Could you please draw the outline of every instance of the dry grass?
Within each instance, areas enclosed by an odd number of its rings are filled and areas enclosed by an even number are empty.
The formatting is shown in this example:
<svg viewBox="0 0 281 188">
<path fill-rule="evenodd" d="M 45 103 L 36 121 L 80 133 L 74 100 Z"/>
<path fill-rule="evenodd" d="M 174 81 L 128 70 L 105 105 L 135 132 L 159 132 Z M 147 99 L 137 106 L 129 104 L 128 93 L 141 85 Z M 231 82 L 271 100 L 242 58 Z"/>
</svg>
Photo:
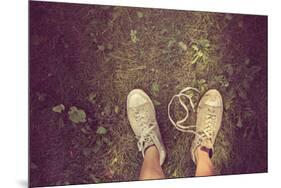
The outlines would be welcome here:
<svg viewBox="0 0 281 188">
<path fill-rule="evenodd" d="M 64 66 L 43 65 L 52 67 L 56 72 L 58 80 L 56 85 L 49 84 L 56 93 L 56 102 L 68 105 L 76 104 L 85 110 L 93 122 L 84 123 L 93 130 L 89 140 L 85 136 L 86 144 L 82 143 L 77 148 L 94 147 L 95 143 L 92 138 L 96 139 L 95 130 L 98 126 L 104 126 L 110 131 L 106 136 L 112 143 L 105 146 L 99 151 L 95 155 L 77 160 L 83 163 L 77 172 L 71 167 L 66 170 L 75 171 L 77 177 L 81 172 L 81 179 L 70 180 L 66 178 L 71 183 L 89 183 L 137 180 L 142 160 L 141 153 L 137 151 L 137 142 L 128 122 L 126 112 L 126 98 L 128 93 L 135 88 L 143 89 L 156 104 L 157 118 L 162 136 L 167 152 L 167 157 L 163 167 L 165 173 L 168 178 L 185 177 L 193 177 L 195 168 L 190 155 L 190 148 L 194 135 L 180 132 L 173 127 L 167 116 L 167 106 L 172 96 L 187 86 L 195 87 L 201 90 L 201 96 L 207 89 L 216 88 L 222 93 L 225 105 L 222 126 L 215 143 L 215 151 L 212 159 L 219 173 L 224 174 L 256 172 L 262 172 L 267 170 L 266 162 L 267 116 L 254 117 L 255 113 L 264 114 L 260 107 L 266 107 L 267 101 L 266 91 L 259 98 L 260 104 L 256 106 L 251 94 L 266 85 L 266 75 L 261 75 L 258 71 L 249 78 L 254 66 L 259 66 L 266 70 L 265 60 L 266 54 L 266 48 L 261 47 L 261 51 L 258 55 L 253 49 L 257 38 L 265 38 L 265 34 L 255 30 L 254 26 L 258 23 L 258 18 L 239 15 L 230 15 L 210 13 L 120 7 L 87 6 L 76 11 L 77 23 L 83 22 L 84 26 L 75 30 L 74 34 L 65 29 L 67 41 L 77 34 L 79 39 L 75 45 L 82 46 L 73 64 L 67 62 Z M 203 49 L 206 62 L 201 59 L 192 64 L 195 52 L 193 44 Z M 173 107 L 173 117 L 178 119 L 184 115 L 177 102 Z M 244 88 L 247 97 L 241 94 L 241 88 L 254 84 L 259 81 L 264 85 L 253 88 Z M 90 93 L 96 93 L 96 102 L 91 105 L 87 99 Z M 196 113 L 193 113 L 187 123 L 194 124 L 196 119 Z M 236 127 L 239 116 L 243 121 L 243 127 Z M 210 47 L 202 47 L 202 41 L 208 41 Z M 34 113 L 38 110 L 40 106 L 33 105 Z M 255 112 L 245 114 L 245 109 L 250 109 Z M 251 63 L 245 64 L 247 58 L 251 58 Z M 198 102 L 200 96 L 195 96 L 194 101 Z M 33 75 L 41 73 L 34 69 Z M 74 129 L 80 133 L 81 126 Z M 250 122 L 255 126 L 249 129 Z M 152 89 L 156 84 L 158 89 Z M 256 144 L 262 144 L 261 149 Z M 80 136 L 74 139 L 80 140 Z M 244 164 L 245 159 L 248 163 Z"/>
<path fill-rule="evenodd" d="M 219 42 L 211 37 L 209 34 L 219 32 L 214 28 L 218 22 L 218 16 L 210 13 L 197 13 L 165 11 L 158 10 L 142 9 L 137 10 L 124 8 L 115 8 L 112 14 L 115 19 L 113 25 L 114 29 L 113 36 L 118 36 L 118 41 L 113 40 L 118 46 L 113 49 L 108 55 L 109 59 L 107 63 L 111 63 L 114 68 L 113 78 L 114 92 L 114 97 L 117 98 L 121 107 L 125 107 L 126 97 L 130 90 L 136 88 L 140 88 L 144 90 L 150 95 L 152 99 L 162 103 L 156 107 L 158 120 L 168 155 L 166 162 L 163 167 L 167 177 L 180 177 L 193 176 L 194 170 L 194 165 L 191 160 L 189 149 L 194 135 L 180 133 L 172 127 L 167 117 L 167 105 L 172 96 L 178 92 L 183 88 L 189 86 L 198 87 L 196 80 L 210 77 L 217 74 L 215 69 L 218 65 L 220 61 L 219 57 L 213 49 L 218 48 Z M 110 168 L 113 170 L 117 180 L 128 180 L 137 179 L 141 162 L 141 157 L 136 148 L 136 141 L 131 130 L 125 114 L 124 114 L 122 122 L 115 125 L 112 129 L 112 139 L 115 144 L 110 148 L 109 163 Z M 219 170 L 228 162 L 231 146 L 230 141 L 232 134 L 228 134 L 229 138 L 224 136 L 225 131 L 231 132 L 231 127 L 224 127 L 218 137 L 215 154 L 213 160 Z M 209 64 L 203 65 L 199 63 L 195 66 L 191 65 L 192 57 L 191 45 L 202 39 L 206 39 L 211 40 L 211 48 L 209 56 Z M 130 30 L 137 30 L 137 43 L 132 42 L 130 38 Z M 151 89 L 153 83 L 157 83 L 161 90 L 155 95 Z M 175 114 L 177 117 L 182 116 L 180 106 L 175 106 Z M 184 42 L 187 46 L 187 50 L 181 49 L 177 43 Z M 143 18 L 137 18 L 137 11 L 143 12 Z M 190 121 L 195 122 L 195 113 Z"/>
</svg>

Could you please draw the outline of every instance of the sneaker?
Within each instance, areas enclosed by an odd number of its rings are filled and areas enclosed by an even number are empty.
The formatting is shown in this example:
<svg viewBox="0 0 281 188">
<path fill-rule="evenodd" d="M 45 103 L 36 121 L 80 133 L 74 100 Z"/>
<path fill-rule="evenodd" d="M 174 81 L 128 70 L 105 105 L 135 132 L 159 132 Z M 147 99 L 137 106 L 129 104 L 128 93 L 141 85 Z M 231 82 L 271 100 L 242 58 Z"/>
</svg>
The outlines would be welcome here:
<svg viewBox="0 0 281 188">
<path fill-rule="evenodd" d="M 139 89 L 133 89 L 129 94 L 127 98 L 127 113 L 130 124 L 138 140 L 137 144 L 139 151 L 141 151 L 144 158 L 145 150 L 150 146 L 155 145 L 159 152 L 160 158 L 160 165 L 162 165 L 164 161 L 166 156 L 166 152 L 164 146 L 161 136 L 156 118 L 156 114 L 154 106 L 151 100 L 147 94 L 143 91 Z"/>
<path fill-rule="evenodd" d="M 213 89 L 207 91 L 201 99 L 198 105 L 197 111 L 196 132 L 197 133 L 192 144 L 191 151 L 192 160 L 193 160 L 196 165 L 196 149 L 199 147 L 203 146 L 209 149 L 210 149 L 209 155 L 211 157 L 214 150 L 213 146 L 218 132 L 221 126 L 222 117 L 223 109 L 223 103 L 221 95 L 217 90 Z"/>
</svg>

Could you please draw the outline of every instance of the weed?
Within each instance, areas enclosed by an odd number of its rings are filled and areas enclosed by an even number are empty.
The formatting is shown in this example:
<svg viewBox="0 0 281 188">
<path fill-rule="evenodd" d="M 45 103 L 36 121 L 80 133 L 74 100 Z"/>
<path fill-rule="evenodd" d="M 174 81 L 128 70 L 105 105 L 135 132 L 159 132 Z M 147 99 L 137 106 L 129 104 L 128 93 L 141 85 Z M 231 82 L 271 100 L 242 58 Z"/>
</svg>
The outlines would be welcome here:
<svg viewBox="0 0 281 188">
<path fill-rule="evenodd" d="M 194 64 L 198 62 L 202 62 L 206 64 L 208 63 L 208 53 L 210 46 L 209 40 L 205 39 L 200 39 L 191 46 L 193 51 L 193 55 L 191 64 Z"/>
</svg>

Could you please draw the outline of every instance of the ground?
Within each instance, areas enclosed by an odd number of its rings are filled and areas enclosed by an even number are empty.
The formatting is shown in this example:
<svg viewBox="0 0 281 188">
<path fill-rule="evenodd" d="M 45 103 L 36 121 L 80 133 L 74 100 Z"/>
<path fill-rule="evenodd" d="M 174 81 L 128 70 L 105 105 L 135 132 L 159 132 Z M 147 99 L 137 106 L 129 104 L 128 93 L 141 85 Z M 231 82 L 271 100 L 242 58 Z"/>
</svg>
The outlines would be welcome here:
<svg viewBox="0 0 281 188">
<path fill-rule="evenodd" d="M 167 106 L 173 95 L 188 86 L 197 88 L 201 91 L 200 96 L 189 92 L 196 104 L 207 89 L 216 88 L 222 93 L 224 104 L 222 126 L 215 143 L 215 151 L 212 159 L 219 173 L 223 175 L 244 173 L 267 172 L 267 16 L 261 16 L 153 9 L 38 2 L 30 2 L 29 86 L 30 134 L 30 186 L 59 185 L 137 180 L 142 160 L 141 153 L 137 151 L 137 142 L 131 129 L 126 114 L 126 97 L 131 90 L 137 88 L 143 89 L 151 98 L 155 105 L 160 129 L 168 155 L 163 166 L 167 178 L 194 176 L 195 166 L 192 162 L 189 149 L 194 135 L 180 132 L 173 127 L 168 118 Z M 183 110 L 176 101 L 172 108 L 173 119 L 183 118 Z M 197 113 L 191 113 L 188 124 L 195 123 Z"/>
</svg>

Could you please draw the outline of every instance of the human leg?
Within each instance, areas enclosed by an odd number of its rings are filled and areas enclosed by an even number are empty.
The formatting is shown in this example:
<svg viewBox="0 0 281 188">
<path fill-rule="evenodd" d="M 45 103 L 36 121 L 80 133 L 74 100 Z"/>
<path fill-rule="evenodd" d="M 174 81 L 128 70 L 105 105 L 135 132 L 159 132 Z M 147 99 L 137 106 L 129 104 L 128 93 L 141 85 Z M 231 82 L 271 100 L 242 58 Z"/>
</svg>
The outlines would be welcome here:
<svg viewBox="0 0 281 188">
<path fill-rule="evenodd" d="M 223 105 L 222 98 L 220 94 L 217 90 L 208 90 L 202 98 L 199 103 L 197 112 L 196 131 L 196 135 L 192 144 L 191 151 L 192 158 L 196 166 L 196 171 L 195 176 L 206 176 L 215 175 L 215 169 L 213 164 L 211 160 L 212 154 L 214 150 L 213 146 L 218 132 L 221 126 L 222 115 L 223 111 Z"/>
<path fill-rule="evenodd" d="M 204 149 L 201 147 L 199 148 L 198 148 L 196 152 L 197 152 L 197 160 L 195 176 L 208 176 L 215 175 L 215 169 L 213 164 L 210 158 L 209 153 L 205 150 L 209 150 L 208 149 Z"/>
<path fill-rule="evenodd" d="M 145 152 L 144 159 L 142 165 L 139 179 L 141 180 L 150 179 L 161 179 L 165 178 L 162 168 L 160 164 L 160 158 L 159 153 L 155 145 L 148 147 L 147 150 Z"/>
<path fill-rule="evenodd" d="M 139 142 L 137 143 L 139 151 L 141 151 L 144 158 L 140 174 L 140 179 L 159 179 L 164 178 L 164 174 L 161 167 L 165 159 L 166 153 L 162 140 L 160 133 L 159 127 L 156 119 L 156 115 L 153 103 L 152 102 L 145 92 L 139 89 L 135 89 L 128 94 L 127 101 L 127 112 L 129 121 L 132 128 Z"/>
</svg>

